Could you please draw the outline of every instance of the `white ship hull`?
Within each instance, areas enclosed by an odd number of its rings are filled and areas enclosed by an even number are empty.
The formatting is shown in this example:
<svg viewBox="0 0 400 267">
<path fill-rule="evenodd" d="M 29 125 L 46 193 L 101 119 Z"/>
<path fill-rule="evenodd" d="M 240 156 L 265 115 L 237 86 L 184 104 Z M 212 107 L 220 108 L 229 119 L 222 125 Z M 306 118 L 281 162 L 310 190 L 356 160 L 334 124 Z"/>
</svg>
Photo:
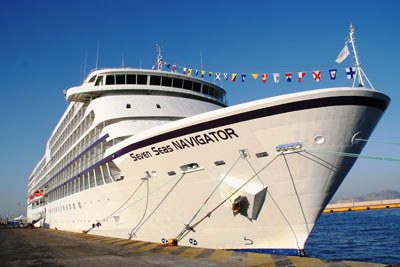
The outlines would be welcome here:
<svg viewBox="0 0 400 267">
<path fill-rule="evenodd" d="M 302 251 L 305 243 L 317 219 L 355 162 L 355 157 L 344 157 L 342 153 L 360 153 L 364 144 L 355 142 L 354 137 L 368 138 L 382 115 L 389 101 L 388 97 L 376 91 L 351 88 L 339 88 L 305 92 L 266 99 L 212 111 L 161 125 L 139 133 L 112 147 L 97 166 L 111 160 L 120 168 L 124 179 L 85 190 L 51 202 L 44 206 L 33 210 L 28 208 L 29 218 L 39 213 L 46 213 L 43 223 L 52 228 L 80 232 L 87 230 L 98 221 L 102 224 L 89 232 L 101 235 L 162 243 L 167 239 L 179 237 L 179 245 L 213 248 L 296 254 Z M 232 202 L 242 196 L 240 211 L 235 213 L 232 209 Z M 280 146 L 299 146 L 292 151 L 283 153 L 278 151 Z M 186 225 L 194 226 L 194 231 L 183 232 Z M 184 167 L 193 163 L 194 168 L 185 171 Z"/>
</svg>

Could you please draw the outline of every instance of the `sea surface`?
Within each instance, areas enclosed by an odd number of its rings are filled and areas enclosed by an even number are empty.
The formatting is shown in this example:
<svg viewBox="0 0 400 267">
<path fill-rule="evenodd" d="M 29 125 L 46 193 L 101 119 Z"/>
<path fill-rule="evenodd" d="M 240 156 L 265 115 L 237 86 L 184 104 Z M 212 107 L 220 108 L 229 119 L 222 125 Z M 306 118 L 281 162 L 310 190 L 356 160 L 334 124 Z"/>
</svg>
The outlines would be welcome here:
<svg viewBox="0 0 400 267">
<path fill-rule="evenodd" d="M 389 209 L 358 211 L 330 213 L 326 213 L 322 214 L 314 228 L 306 243 L 305 250 L 307 256 L 324 259 L 341 260 L 348 260 L 399 265 L 400 265 L 400 208 Z"/>
</svg>

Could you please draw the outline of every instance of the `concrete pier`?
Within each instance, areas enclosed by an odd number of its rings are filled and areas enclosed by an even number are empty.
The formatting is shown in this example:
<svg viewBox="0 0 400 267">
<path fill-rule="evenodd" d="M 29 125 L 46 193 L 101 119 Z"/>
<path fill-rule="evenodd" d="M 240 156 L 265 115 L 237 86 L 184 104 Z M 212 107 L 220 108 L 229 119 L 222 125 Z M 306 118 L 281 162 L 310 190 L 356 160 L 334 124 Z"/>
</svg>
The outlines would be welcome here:
<svg viewBox="0 0 400 267">
<path fill-rule="evenodd" d="M 161 244 L 92 235 L 44 229 L 22 229 L 0 228 L 0 266 L 77 266 L 81 267 L 98 266 L 261 266 L 370 266 L 385 266 L 378 264 L 359 262 L 322 260 L 314 258 L 261 254 L 197 248 L 179 246 L 175 247 L 162 247 Z"/>
<path fill-rule="evenodd" d="M 323 212 L 323 213 L 338 212 L 354 211 L 365 210 L 383 209 L 394 208 L 400 208 L 400 199 L 395 199 L 391 200 L 383 200 L 373 201 L 355 202 L 332 204 L 327 205 L 327 206 Z"/>
</svg>

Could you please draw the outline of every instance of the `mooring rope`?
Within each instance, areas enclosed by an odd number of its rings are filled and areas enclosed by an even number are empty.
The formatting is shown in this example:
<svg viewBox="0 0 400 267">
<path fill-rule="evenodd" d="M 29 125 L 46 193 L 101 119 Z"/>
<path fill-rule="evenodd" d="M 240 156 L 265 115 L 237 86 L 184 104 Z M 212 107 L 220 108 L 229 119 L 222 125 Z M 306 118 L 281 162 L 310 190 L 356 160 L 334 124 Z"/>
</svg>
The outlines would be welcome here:
<svg viewBox="0 0 400 267">
<path fill-rule="evenodd" d="M 144 218 L 146 214 L 148 206 L 149 198 L 149 177 L 145 177 L 147 178 L 142 178 L 142 182 L 144 180 L 146 180 L 147 184 L 147 193 L 145 209 L 142 217 L 135 227 L 134 226 L 129 234 L 128 235 L 130 240 L 133 236 L 136 236 L 136 232 L 134 232 L 136 228 L 140 225 Z"/>
<path fill-rule="evenodd" d="M 389 144 L 400 145 L 400 143 L 396 142 L 378 141 L 380 140 L 372 140 L 357 138 L 353 140 L 356 140 L 354 141 L 369 142 L 378 143 Z"/>
<path fill-rule="evenodd" d="M 159 190 L 176 179 L 180 178 L 182 177 L 176 176 L 174 177 L 158 187 L 153 190 L 149 193 L 150 195 Z M 118 212 L 117 214 L 120 214 L 127 209 L 135 205 L 144 199 L 148 195 L 145 195 L 138 199 L 134 202 L 128 205 L 123 209 Z M 143 184 L 143 181 L 142 182 Z"/>
<path fill-rule="evenodd" d="M 133 197 L 142 185 L 144 181 L 143 179 L 142 181 L 139 185 L 135 190 L 121 206 L 109 215 L 100 220 L 89 229 L 88 230 L 84 230 L 83 233 L 87 234 L 89 232 L 97 226 L 97 227 L 101 226 L 100 222 L 104 222 L 106 221 L 119 211 L 129 200 Z M 100 224 L 99 225 L 99 226 L 96 225 Z"/>
<path fill-rule="evenodd" d="M 157 206 L 154 209 L 140 225 L 139 225 L 134 234 L 130 234 L 129 237 L 130 240 L 140 229 L 149 219 L 156 211 L 161 205 L 173 190 L 182 179 L 185 175 L 185 173 L 184 172 L 178 180 L 167 193 Z"/>
<path fill-rule="evenodd" d="M 396 161 L 400 161 L 400 158 L 394 158 L 378 156 L 363 155 L 354 153 L 339 152 L 333 151 L 316 150 L 308 149 L 304 149 L 302 150 L 306 151 L 310 153 L 313 153 L 326 154 L 343 156 L 350 157 L 360 158 L 375 159 L 379 160 Z"/>
<path fill-rule="evenodd" d="M 293 176 L 286 158 L 285 154 L 282 154 L 288 170 L 290 178 L 291 178 L 292 183 L 297 199 L 302 212 L 303 217 L 306 225 L 308 235 L 309 233 L 310 235 L 310 231 L 308 225 L 308 224 L 304 211 L 299 195 L 294 181 Z"/>
<path fill-rule="evenodd" d="M 237 163 L 241 157 L 241 155 L 240 155 L 224 176 L 211 193 L 206 199 L 202 205 L 191 219 L 188 223 L 187 226 L 189 226 L 197 216 L 199 213 L 203 208 L 218 188 L 228 175 Z M 182 231 L 178 234 L 177 238 L 178 238 L 187 230 L 186 226 L 182 229 Z"/>
<path fill-rule="evenodd" d="M 194 231 L 194 228 L 198 226 L 202 221 L 211 216 L 211 214 L 224 204 L 227 201 L 252 180 L 260 173 L 269 166 L 270 166 L 270 164 L 276 160 L 279 155 L 278 153 L 269 163 L 268 163 L 255 174 L 251 177 L 238 188 L 220 203 L 203 217 L 191 226 L 189 225 L 186 226 L 185 231 L 181 236 L 177 235 L 176 239 L 178 242 L 184 238 L 190 231 Z"/>
</svg>

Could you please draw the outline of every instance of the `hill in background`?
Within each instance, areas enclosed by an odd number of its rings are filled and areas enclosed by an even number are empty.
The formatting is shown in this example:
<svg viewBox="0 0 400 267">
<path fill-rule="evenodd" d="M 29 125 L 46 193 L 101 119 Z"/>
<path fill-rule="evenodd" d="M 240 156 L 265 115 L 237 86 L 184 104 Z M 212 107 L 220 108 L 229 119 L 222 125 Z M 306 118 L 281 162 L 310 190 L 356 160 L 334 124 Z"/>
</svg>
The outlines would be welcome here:
<svg viewBox="0 0 400 267">
<path fill-rule="evenodd" d="M 337 204 L 341 203 L 358 202 L 368 201 L 385 200 L 396 199 L 400 199 L 400 192 L 392 190 L 387 189 L 377 193 L 372 193 L 357 197 L 345 199 L 337 200 L 332 203 Z"/>
</svg>

